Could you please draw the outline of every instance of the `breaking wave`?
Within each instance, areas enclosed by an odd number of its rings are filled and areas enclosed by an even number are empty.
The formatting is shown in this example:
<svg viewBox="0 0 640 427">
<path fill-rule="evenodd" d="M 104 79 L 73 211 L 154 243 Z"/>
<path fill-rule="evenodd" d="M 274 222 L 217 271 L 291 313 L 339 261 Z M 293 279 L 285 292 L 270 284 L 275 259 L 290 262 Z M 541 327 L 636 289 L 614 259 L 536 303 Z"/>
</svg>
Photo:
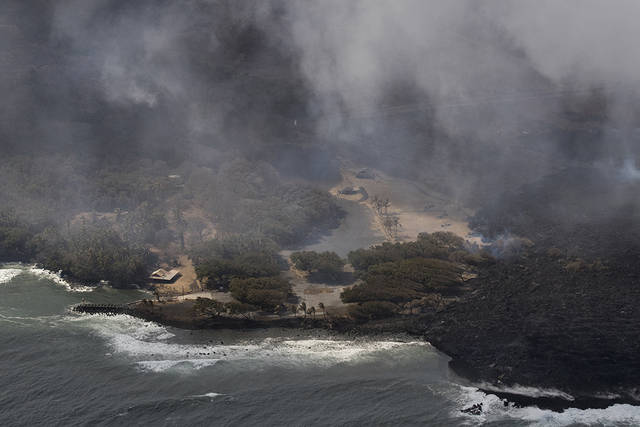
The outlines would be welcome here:
<svg viewBox="0 0 640 427">
<path fill-rule="evenodd" d="M 536 398 L 558 398 L 569 401 L 575 400 L 573 396 L 560 390 L 551 388 L 541 388 L 517 385 L 509 386 L 503 386 L 499 387 L 488 383 L 480 383 L 477 387 L 484 390 L 519 395 Z"/>
<path fill-rule="evenodd" d="M 0 269 L 0 284 L 7 283 L 11 281 L 14 278 L 19 275 L 23 272 L 21 269 L 13 268 L 2 268 L 4 269 Z"/>
<path fill-rule="evenodd" d="M 90 292 L 94 290 L 94 288 L 86 286 L 79 286 L 73 285 L 61 277 L 60 272 L 55 272 L 33 266 L 25 270 L 29 273 L 41 279 L 44 279 L 52 281 L 55 283 L 64 287 L 69 291 L 74 292 Z"/>
<path fill-rule="evenodd" d="M 142 371 L 157 372 L 162 372 L 171 369 L 180 369 L 187 370 L 198 369 L 213 365 L 219 361 L 219 359 L 180 359 L 176 360 L 154 360 L 142 361 L 136 362 Z M 203 398 L 207 396 L 199 396 Z"/>
<path fill-rule="evenodd" d="M 561 412 L 556 412 L 532 406 L 524 407 L 517 407 L 510 403 L 505 406 L 505 401 L 496 395 L 484 393 L 476 388 L 456 385 L 454 394 L 450 397 L 456 404 L 457 409 L 451 414 L 456 417 L 467 417 L 470 425 L 505 422 L 525 422 L 529 425 L 536 426 L 602 425 L 608 426 L 615 425 L 640 425 L 640 407 L 626 404 L 616 404 L 604 409 L 585 409 L 569 408 Z M 556 396 L 556 391 L 529 387 L 524 388 L 520 387 L 513 390 L 525 391 L 531 396 Z M 460 409 L 466 408 L 478 403 L 482 403 L 483 411 L 481 415 L 469 415 L 461 413 Z"/>
<path fill-rule="evenodd" d="M 212 398 L 222 396 L 225 394 L 221 393 L 210 392 L 200 395 L 195 395 L 190 397 L 199 398 L 204 398 L 204 397 L 208 398 Z"/>
<path fill-rule="evenodd" d="M 9 264 L 0 265 L 0 284 L 9 282 L 21 274 L 29 274 L 40 279 L 52 281 L 58 285 L 62 286 L 67 290 L 71 292 L 89 292 L 94 290 L 94 287 L 73 285 L 61 277 L 60 273 L 58 273 L 38 267 L 34 265 L 28 266 L 18 263 L 11 263 Z"/>
<path fill-rule="evenodd" d="M 70 317 L 70 321 L 78 322 L 103 338 L 115 354 L 130 358 L 142 371 L 153 372 L 161 372 L 169 370 L 196 370 L 211 366 L 222 361 L 227 362 L 251 361 L 252 365 L 263 364 L 273 364 L 299 366 L 303 365 L 330 366 L 340 363 L 365 360 L 382 351 L 401 351 L 407 347 L 430 346 L 425 342 L 367 341 L 357 342 L 332 339 L 307 339 L 267 338 L 225 345 L 209 342 L 184 344 L 174 342 L 175 335 L 162 326 L 126 315 L 106 316 L 83 315 Z"/>
</svg>

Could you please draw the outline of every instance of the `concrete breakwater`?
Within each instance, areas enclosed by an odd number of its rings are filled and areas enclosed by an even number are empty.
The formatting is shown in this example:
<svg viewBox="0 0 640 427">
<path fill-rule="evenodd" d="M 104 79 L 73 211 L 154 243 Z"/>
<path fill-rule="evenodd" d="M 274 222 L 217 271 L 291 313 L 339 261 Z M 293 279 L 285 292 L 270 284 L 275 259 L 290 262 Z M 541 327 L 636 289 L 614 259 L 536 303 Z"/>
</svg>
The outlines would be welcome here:
<svg viewBox="0 0 640 427">
<path fill-rule="evenodd" d="M 109 315 L 124 314 L 129 314 L 133 315 L 135 311 L 134 307 L 128 304 L 102 304 L 86 303 L 82 303 L 72 307 L 72 311 L 83 313 L 94 314 L 105 314 Z"/>
<path fill-rule="evenodd" d="M 82 303 L 71 307 L 72 311 L 80 313 L 113 315 L 124 314 L 165 325 L 186 329 L 249 329 L 278 327 L 289 328 L 304 328 L 319 327 L 324 328 L 328 326 L 327 322 L 321 318 L 286 316 L 282 317 L 274 315 L 229 315 L 223 314 L 216 316 L 209 316 L 195 313 L 193 309 L 194 300 L 167 302 L 155 302 L 142 300 L 126 304 L 108 304 Z"/>
</svg>

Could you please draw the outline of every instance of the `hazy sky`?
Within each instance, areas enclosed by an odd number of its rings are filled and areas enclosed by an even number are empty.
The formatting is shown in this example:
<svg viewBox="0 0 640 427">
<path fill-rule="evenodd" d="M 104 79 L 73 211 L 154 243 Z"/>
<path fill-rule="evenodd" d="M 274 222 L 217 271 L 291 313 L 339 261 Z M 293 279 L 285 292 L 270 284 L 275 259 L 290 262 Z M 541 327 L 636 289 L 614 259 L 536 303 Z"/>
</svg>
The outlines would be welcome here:
<svg viewBox="0 0 640 427">
<path fill-rule="evenodd" d="M 104 153 L 106 145 L 134 145 L 147 154 L 178 145 L 200 162 L 213 156 L 209 150 L 235 149 L 270 150 L 274 145 L 291 141 L 371 152 L 371 157 L 390 169 L 440 175 L 463 196 L 472 192 L 479 181 L 490 185 L 518 178 L 526 180 L 574 160 L 632 165 L 638 152 L 637 65 L 640 61 L 638 1 L 547 0 L 523 1 L 328 0 L 324 1 L 106 0 L 41 0 L 32 2 L 8 1 L 0 8 L 3 56 L 1 86 L 6 99 L 0 110 L 0 143 L 9 146 L 19 140 L 53 147 L 80 144 Z M 548 132 L 569 103 L 589 106 L 595 92 L 608 122 L 580 148 L 589 154 L 578 160 L 574 148 L 567 150 L 567 132 Z M 578 140 L 589 125 L 579 125 Z"/>
</svg>

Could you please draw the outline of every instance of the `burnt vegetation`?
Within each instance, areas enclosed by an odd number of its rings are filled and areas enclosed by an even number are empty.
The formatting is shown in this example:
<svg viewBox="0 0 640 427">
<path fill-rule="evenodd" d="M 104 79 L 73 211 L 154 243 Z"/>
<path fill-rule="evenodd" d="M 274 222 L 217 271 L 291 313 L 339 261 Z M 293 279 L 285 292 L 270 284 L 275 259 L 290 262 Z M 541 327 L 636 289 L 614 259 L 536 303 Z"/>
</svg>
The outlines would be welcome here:
<svg viewBox="0 0 640 427">
<path fill-rule="evenodd" d="M 528 237 L 528 245 L 519 245 L 516 250 L 502 251 L 499 261 L 482 267 L 480 276 L 469 283 L 476 291 L 446 307 L 428 329 L 428 338 L 454 358 L 454 367 L 466 375 L 491 382 L 545 385 L 588 395 L 605 389 L 628 400 L 639 378 L 637 327 L 640 321 L 640 291 L 640 249 L 638 245 L 637 183 L 620 174 L 604 170 L 579 168 L 566 170 L 524 188 L 519 192 L 502 196 L 498 201 L 488 204 L 475 218 L 475 226 L 490 234 L 512 241 L 514 234 Z"/>
</svg>

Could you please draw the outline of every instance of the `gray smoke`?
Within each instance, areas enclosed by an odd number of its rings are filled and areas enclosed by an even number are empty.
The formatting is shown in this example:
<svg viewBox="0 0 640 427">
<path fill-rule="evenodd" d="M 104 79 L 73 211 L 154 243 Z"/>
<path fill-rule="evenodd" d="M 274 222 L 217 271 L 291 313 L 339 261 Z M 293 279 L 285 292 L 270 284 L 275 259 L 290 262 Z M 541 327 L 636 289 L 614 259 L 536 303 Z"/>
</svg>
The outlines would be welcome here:
<svg viewBox="0 0 640 427">
<path fill-rule="evenodd" d="M 287 2 L 293 38 L 301 58 L 301 68 L 314 90 L 313 109 L 319 112 L 318 131 L 328 139 L 337 139 L 346 144 L 369 145 L 372 150 L 380 143 L 388 152 L 411 150 L 405 159 L 420 153 L 423 168 L 436 170 L 435 176 L 455 178 L 445 172 L 459 168 L 459 151 L 474 153 L 473 175 L 454 180 L 453 187 L 471 190 L 469 180 L 481 179 L 483 174 L 498 177 L 493 182 L 507 179 L 515 168 L 520 182 L 549 172 L 552 168 L 565 166 L 576 159 L 575 152 L 562 153 L 568 134 L 560 132 L 568 100 L 588 110 L 590 103 L 605 110 L 606 121 L 598 128 L 602 133 L 594 147 L 584 143 L 584 152 L 596 151 L 597 160 L 613 160 L 616 164 L 637 155 L 638 111 L 633 106 L 637 98 L 637 66 L 640 62 L 640 50 L 636 45 L 640 29 L 635 21 L 640 5 L 632 1 L 512 1 L 462 2 L 403 0 L 391 2 L 362 0 L 358 1 Z M 398 119 L 403 115 L 408 118 L 412 114 L 429 121 L 439 132 L 431 133 L 407 131 L 413 124 Z M 574 130 L 595 129 L 590 123 L 582 123 Z M 410 96 L 400 93 L 403 86 L 410 89 Z M 420 151 L 426 145 L 433 146 L 427 153 Z"/>
<path fill-rule="evenodd" d="M 206 164 L 223 151 L 238 150 L 298 164 L 298 154 L 281 151 L 288 143 L 316 148 L 433 183 L 463 201 L 518 185 L 569 165 L 601 163 L 621 167 L 625 161 L 635 164 L 638 152 L 637 66 L 640 62 L 640 49 L 636 46 L 640 30 L 634 20 L 640 8 L 636 1 L 448 1 L 396 0 L 309 1 L 141 0 L 41 0 L 33 2 L 8 1 L 1 6 L 2 88 L 6 101 L 0 109 L 0 142 L 3 146 L 76 150 L 88 147 L 99 155 L 129 146 L 136 156 L 165 156 L 166 151 Z M 320 170 L 327 160 L 316 155 Z"/>
</svg>

